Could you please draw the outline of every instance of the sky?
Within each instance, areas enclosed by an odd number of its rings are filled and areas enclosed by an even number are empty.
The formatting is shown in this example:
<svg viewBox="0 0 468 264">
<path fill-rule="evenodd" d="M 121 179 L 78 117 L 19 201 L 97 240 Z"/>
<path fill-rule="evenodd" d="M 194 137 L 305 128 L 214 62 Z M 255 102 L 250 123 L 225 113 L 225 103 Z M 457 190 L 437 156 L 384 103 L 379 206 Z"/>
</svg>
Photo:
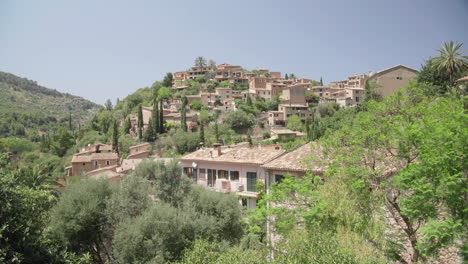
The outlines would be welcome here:
<svg viewBox="0 0 468 264">
<path fill-rule="evenodd" d="M 121 99 L 137 90 L 163 78 L 165 73 L 185 70 L 192 66 L 197 55 L 218 62 L 239 65 L 247 69 L 264 68 L 285 73 L 294 73 L 297 77 L 319 80 L 322 76 L 325 83 L 345 79 L 350 75 L 377 71 L 400 64 L 419 69 L 428 57 L 437 55 L 437 50 L 444 42 L 452 40 L 465 43 L 464 49 L 468 52 L 468 0 L 364 0 L 358 1 L 344 0 L 304 1 L 296 0 L 281 1 L 273 0 L 199 0 L 195 1 L 89 0 L 72 1 L 64 0 L 0 0 L 0 70 L 33 80 L 46 87 L 81 96 L 102 105 L 108 98 L 115 102 L 117 98 Z"/>
</svg>

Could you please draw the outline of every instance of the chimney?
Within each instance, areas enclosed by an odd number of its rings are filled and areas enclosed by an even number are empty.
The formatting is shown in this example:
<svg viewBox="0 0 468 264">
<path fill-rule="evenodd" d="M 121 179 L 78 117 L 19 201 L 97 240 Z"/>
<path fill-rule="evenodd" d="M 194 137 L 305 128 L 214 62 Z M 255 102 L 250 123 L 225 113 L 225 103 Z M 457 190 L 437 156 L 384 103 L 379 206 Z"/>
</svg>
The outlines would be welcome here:
<svg viewBox="0 0 468 264">
<path fill-rule="evenodd" d="M 222 155 L 221 148 L 221 144 L 219 143 L 214 143 L 213 146 L 214 149 L 217 150 L 217 155 L 220 156 Z"/>
</svg>

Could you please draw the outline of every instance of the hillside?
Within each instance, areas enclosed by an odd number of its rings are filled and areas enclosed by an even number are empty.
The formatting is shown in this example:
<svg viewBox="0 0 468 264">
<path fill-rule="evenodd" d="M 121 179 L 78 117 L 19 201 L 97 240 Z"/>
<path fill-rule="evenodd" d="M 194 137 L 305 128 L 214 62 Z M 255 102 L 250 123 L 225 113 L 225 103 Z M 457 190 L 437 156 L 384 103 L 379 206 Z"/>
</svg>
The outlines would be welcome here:
<svg viewBox="0 0 468 264">
<path fill-rule="evenodd" d="M 73 123 L 76 127 L 79 124 L 85 124 L 91 118 L 98 108 L 98 105 L 86 99 L 66 93 L 62 93 L 39 85 L 34 81 L 19 77 L 13 74 L 4 72 L 0 72 L 0 137 L 11 136 L 30 136 L 28 132 L 44 132 L 62 124 L 68 124 L 69 115 L 71 111 Z"/>
</svg>

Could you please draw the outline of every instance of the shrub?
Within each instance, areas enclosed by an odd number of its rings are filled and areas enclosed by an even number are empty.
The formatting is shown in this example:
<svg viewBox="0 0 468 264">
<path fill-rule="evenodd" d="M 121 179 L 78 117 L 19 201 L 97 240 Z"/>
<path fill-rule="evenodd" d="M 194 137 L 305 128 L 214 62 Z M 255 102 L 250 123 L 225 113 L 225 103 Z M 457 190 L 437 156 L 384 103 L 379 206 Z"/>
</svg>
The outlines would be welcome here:
<svg viewBox="0 0 468 264">
<path fill-rule="evenodd" d="M 255 119 L 254 115 L 246 113 L 246 112 L 239 110 L 235 111 L 233 111 L 228 113 L 224 120 L 225 123 L 229 125 L 231 129 L 232 129 L 238 133 L 244 132 L 249 129 L 253 127 L 255 123 Z"/>
</svg>

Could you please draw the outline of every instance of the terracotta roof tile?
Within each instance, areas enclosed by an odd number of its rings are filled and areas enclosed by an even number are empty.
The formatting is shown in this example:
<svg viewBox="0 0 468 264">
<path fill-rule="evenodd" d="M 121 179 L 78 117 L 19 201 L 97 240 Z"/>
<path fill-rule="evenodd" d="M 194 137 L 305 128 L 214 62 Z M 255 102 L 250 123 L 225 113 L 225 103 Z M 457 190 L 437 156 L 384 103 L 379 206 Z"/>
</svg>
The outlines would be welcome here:
<svg viewBox="0 0 468 264">
<path fill-rule="evenodd" d="M 315 144 L 309 143 L 297 149 L 279 157 L 261 166 L 268 169 L 274 169 L 288 171 L 301 171 L 305 172 L 309 171 L 316 172 L 323 172 L 325 168 L 320 164 L 323 159 L 322 148 Z"/>
<path fill-rule="evenodd" d="M 259 164 L 263 164 L 285 153 L 287 151 L 280 149 L 275 149 L 274 146 L 262 146 L 257 146 L 250 147 L 228 148 L 222 148 L 222 155 L 218 156 L 217 154 L 217 150 L 212 148 L 204 148 L 196 151 L 185 156 L 180 159 L 182 160 L 187 160 L 210 161 L 223 162 L 236 163 Z"/>
</svg>

